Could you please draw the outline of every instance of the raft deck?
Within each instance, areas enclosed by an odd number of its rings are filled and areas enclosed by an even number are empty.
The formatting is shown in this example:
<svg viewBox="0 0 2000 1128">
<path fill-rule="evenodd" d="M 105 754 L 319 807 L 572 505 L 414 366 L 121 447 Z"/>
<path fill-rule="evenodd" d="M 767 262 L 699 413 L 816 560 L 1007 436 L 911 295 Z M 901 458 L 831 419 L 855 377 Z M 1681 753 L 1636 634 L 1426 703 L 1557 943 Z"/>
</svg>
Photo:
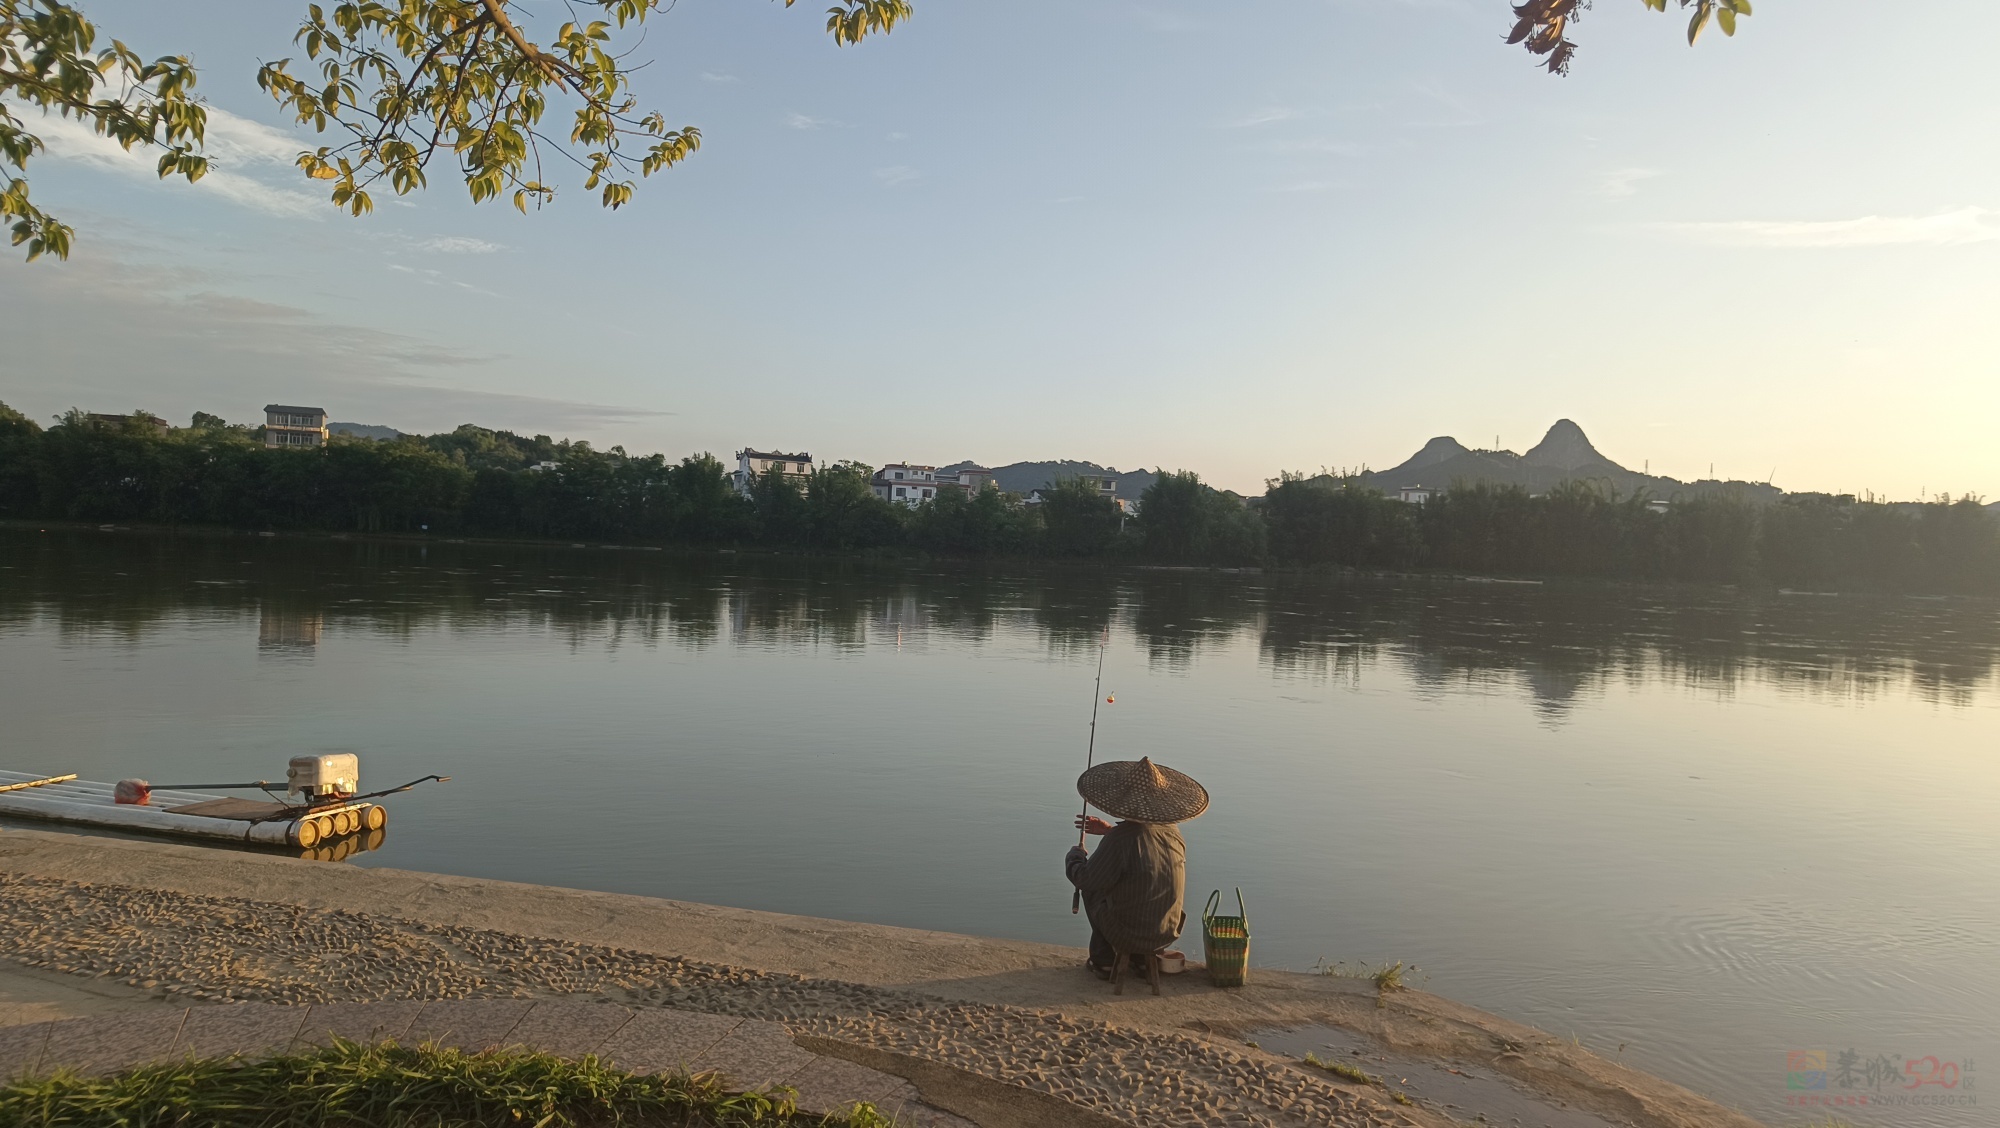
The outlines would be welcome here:
<svg viewBox="0 0 2000 1128">
<path fill-rule="evenodd" d="M 46 777 L 0 769 L 0 788 L 10 784 L 35 784 L 0 791 L 0 815 L 182 837 L 221 840 L 238 843 L 306 848 L 361 832 L 379 831 L 386 825 L 387 811 L 378 804 L 362 801 L 324 805 L 309 810 L 272 801 L 176 790 L 153 790 L 148 805 L 116 804 L 113 784 L 62 778 L 36 783 Z"/>
</svg>

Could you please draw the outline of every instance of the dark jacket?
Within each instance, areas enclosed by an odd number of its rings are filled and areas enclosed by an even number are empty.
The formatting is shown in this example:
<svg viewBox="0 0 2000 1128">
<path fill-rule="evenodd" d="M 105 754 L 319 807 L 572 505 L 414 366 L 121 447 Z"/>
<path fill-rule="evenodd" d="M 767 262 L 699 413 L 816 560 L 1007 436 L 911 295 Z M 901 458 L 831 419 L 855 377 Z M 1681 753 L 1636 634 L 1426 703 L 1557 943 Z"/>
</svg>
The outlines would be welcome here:
<svg viewBox="0 0 2000 1128">
<path fill-rule="evenodd" d="M 1074 848 L 1066 861 L 1066 876 L 1082 894 L 1082 902 L 1095 930 L 1118 949 L 1135 953 L 1162 950 L 1178 939 L 1187 918 L 1183 907 L 1185 863 L 1185 843 L 1175 825 L 1124 821 L 1105 834 L 1094 853 L 1087 855 Z"/>
</svg>

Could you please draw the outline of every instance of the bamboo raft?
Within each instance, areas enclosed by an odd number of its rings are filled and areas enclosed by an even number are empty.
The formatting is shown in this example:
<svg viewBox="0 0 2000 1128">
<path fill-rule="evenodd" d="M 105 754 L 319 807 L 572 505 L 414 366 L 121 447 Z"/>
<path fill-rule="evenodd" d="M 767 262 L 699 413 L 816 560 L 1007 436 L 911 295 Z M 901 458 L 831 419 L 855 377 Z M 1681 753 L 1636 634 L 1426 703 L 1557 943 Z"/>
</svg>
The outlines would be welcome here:
<svg viewBox="0 0 2000 1128">
<path fill-rule="evenodd" d="M 311 850 L 363 832 L 372 838 L 387 825 L 387 811 L 382 805 L 360 800 L 305 806 L 179 790 L 153 790 L 147 805 L 115 803 L 113 784 L 77 780 L 73 775 L 50 777 L 0 770 L 0 815 L 157 834 Z"/>
</svg>

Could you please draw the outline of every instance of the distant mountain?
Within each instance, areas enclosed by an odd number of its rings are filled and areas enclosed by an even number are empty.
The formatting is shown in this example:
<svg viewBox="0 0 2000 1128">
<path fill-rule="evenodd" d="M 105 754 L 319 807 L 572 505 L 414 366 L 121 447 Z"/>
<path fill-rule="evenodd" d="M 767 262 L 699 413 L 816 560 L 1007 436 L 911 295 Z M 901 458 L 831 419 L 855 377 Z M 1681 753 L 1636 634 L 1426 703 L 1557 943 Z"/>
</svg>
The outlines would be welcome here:
<svg viewBox="0 0 2000 1128">
<path fill-rule="evenodd" d="M 1625 497 L 1642 490 L 1657 498 L 1668 499 L 1726 489 L 1772 500 L 1783 492 L 1766 483 L 1702 481 L 1692 483 L 1630 470 L 1601 454 L 1575 422 L 1561 418 L 1525 456 L 1506 450 L 1471 450 L 1450 437 L 1433 438 L 1408 460 L 1387 470 L 1362 473 L 1362 482 L 1389 493 L 1414 486 L 1440 491 L 1460 482 L 1519 486 L 1540 494 L 1568 480 L 1601 482 Z"/>
<path fill-rule="evenodd" d="M 1598 452 L 1579 426 L 1569 419 L 1559 419 L 1548 431 L 1541 442 L 1527 452 L 1522 458 L 1527 464 L 1572 472 L 1599 467 L 1620 471 L 1624 470 Z"/>
<path fill-rule="evenodd" d="M 1061 460 L 1037 462 L 1020 462 L 990 469 L 999 488 L 1005 491 L 1023 494 L 1051 484 L 1060 479 L 1085 475 L 1111 477 L 1117 480 L 1116 497 L 1135 500 L 1158 479 L 1157 473 L 1145 470 L 1126 472 L 1088 462 Z M 980 465 L 967 460 L 941 469 L 955 472 Z"/>
<path fill-rule="evenodd" d="M 390 427 L 341 422 L 332 422 L 327 425 L 331 434 L 347 434 L 354 437 L 381 440 L 395 439 L 401 436 L 402 432 Z"/>
</svg>

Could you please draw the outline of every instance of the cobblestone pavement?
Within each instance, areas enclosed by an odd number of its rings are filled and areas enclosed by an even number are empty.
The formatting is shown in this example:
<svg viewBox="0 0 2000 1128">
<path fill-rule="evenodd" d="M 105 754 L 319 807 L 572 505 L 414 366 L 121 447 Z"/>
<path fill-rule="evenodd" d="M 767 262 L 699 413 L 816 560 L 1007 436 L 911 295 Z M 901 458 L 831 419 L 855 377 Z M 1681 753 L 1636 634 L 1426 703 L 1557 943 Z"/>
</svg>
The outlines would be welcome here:
<svg viewBox="0 0 2000 1128">
<path fill-rule="evenodd" d="M 661 1008 L 782 1025 L 786 1030 L 936 1063 L 1046 1094 L 1128 1123 L 1225 1125 L 1246 1128 L 1385 1128 L 1414 1120 L 1358 1091 L 1191 1036 L 1125 1028 L 1019 1007 L 953 1002 L 902 991 L 692 961 L 649 953 L 360 913 L 0 873 L 0 954 L 35 968 L 104 977 L 192 1002 L 320 1004 L 420 1000 L 531 1000 L 590 994 L 621 1002 L 637 1017 Z"/>
</svg>

